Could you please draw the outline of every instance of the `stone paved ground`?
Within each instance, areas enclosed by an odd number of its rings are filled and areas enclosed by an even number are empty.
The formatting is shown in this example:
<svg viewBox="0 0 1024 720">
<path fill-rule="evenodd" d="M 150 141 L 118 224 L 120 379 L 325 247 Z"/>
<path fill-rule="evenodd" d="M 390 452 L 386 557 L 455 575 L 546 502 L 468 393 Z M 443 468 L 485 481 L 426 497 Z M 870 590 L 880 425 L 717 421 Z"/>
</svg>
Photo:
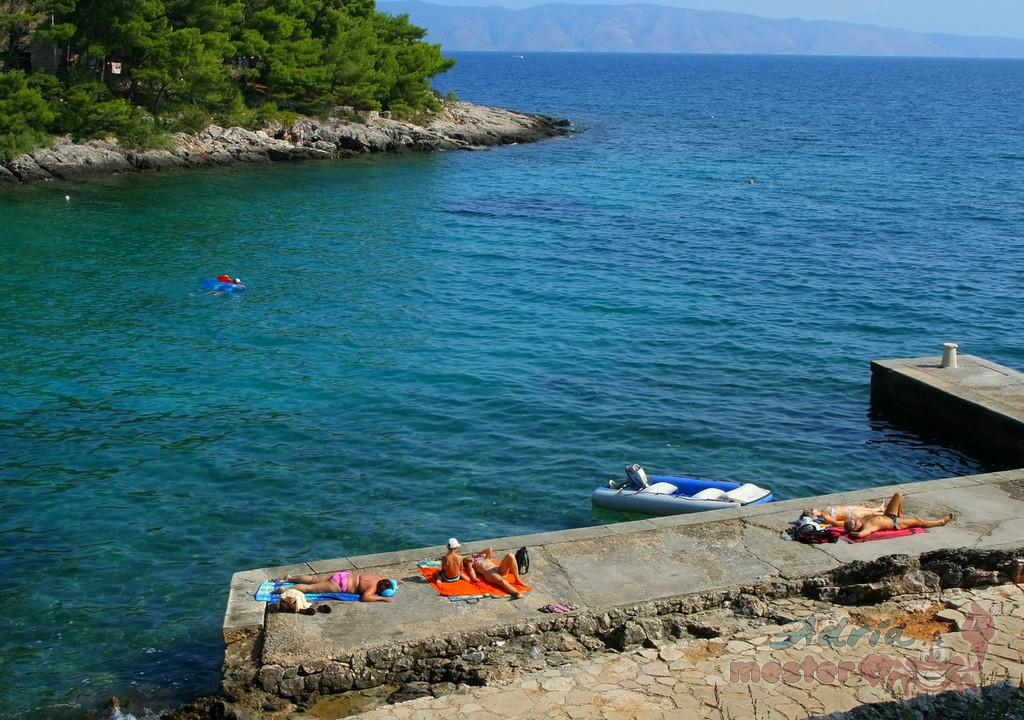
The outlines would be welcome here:
<svg viewBox="0 0 1024 720">
<path fill-rule="evenodd" d="M 747 617 L 723 637 L 702 641 L 680 641 L 620 654 L 610 653 L 532 672 L 501 685 L 467 688 L 456 694 L 376 707 L 357 716 L 365 720 L 544 718 L 550 720 L 710 718 L 793 719 L 848 711 L 858 706 L 972 688 L 1008 679 L 1019 685 L 1024 677 L 1024 591 L 1011 584 L 980 589 L 947 591 L 941 595 L 908 597 L 878 606 L 844 608 L 799 598 L 774 602 L 760 617 Z M 312 709 L 306 717 L 338 717 L 323 707 Z"/>
</svg>

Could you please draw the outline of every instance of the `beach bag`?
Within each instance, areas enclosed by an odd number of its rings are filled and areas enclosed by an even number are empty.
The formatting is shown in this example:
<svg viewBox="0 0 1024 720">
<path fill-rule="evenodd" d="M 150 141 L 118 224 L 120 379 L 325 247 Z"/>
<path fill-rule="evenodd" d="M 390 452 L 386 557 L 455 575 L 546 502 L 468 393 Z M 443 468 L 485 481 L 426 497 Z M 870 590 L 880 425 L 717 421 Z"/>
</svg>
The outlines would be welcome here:
<svg viewBox="0 0 1024 720">
<path fill-rule="evenodd" d="M 800 542 L 808 544 L 813 544 L 836 543 L 842 530 L 836 527 L 829 527 L 821 528 L 813 523 L 805 523 L 796 527 L 793 532 L 793 538 Z"/>
<path fill-rule="evenodd" d="M 522 547 L 515 553 L 515 557 L 520 575 L 528 573 L 530 565 L 530 560 L 528 551 L 526 547 Z"/>
</svg>

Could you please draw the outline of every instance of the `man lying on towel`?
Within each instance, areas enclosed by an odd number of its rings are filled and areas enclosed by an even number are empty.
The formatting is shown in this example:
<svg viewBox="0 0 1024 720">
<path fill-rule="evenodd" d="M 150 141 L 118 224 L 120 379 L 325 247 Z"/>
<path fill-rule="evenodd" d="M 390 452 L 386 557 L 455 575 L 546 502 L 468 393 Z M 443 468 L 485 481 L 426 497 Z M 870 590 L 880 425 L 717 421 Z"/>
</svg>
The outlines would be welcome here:
<svg viewBox="0 0 1024 720">
<path fill-rule="evenodd" d="M 876 532 L 887 530 L 902 530 L 918 528 L 932 528 L 946 525 L 954 519 L 952 512 L 941 519 L 933 520 L 928 520 L 917 517 L 902 515 L 903 495 L 896 492 L 885 507 L 880 511 L 859 516 L 855 513 L 850 513 L 843 524 L 844 528 L 852 539 L 862 539 Z"/>
<path fill-rule="evenodd" d="M 387 578 L 366 572 L 354 573 L 347 571 L 339 571 L 329 576 L 301 575 L 287 575 L 279 582 L 284 583 L 294 583 L 293 588 L 304 593 L 345 593 L 358 595 L 361 602 L 393 602 L 393 596 L 401 580 Z M 279 585 L 272 592 L 272 594 L 283 593 L 285 589 Z"/>
<path fill-rule="evenodd" d="M 493 560 L 492 548 L 488 547 L 483 553 L 475 554 L 471 557 L 463 558 L 463 569 L 474 583 L 479 580 L 498 588 L 518 599 L 522 599 L 526 596 L 504 577 L 505 573 L 510 573 L 517 584 L 522 584 L 517 561 L 513 553 L 506 554 L 499 564 Z"/>
</svg>

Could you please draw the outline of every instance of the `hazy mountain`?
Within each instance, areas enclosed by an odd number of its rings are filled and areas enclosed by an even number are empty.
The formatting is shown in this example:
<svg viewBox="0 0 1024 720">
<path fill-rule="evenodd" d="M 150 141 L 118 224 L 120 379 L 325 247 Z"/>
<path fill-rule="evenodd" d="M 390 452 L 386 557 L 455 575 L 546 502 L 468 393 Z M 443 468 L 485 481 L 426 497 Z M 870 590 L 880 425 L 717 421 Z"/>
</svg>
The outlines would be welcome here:
<svg viewBox="0 0 1024 720">
<path fill-rule="evenodd" d="M 378 0 L 377 9 L 392 15 L 407 13 L 414 25 L 428 29 L 427 41 L 440 44 L 443 51 L 471 50 L 524 52 L 535 51 L 706 53 L 985 57 L 1024 58 L 1024 39 L 989 38 L 940 34 L 926 34 L 876 26 L 824 21 L 780 20 L 729 12 L 691 10 L 644 4 L 618 6 L 550 4 L 518 10 L 496 7 L 454 7 L 409 0 Z"/>
</svg>

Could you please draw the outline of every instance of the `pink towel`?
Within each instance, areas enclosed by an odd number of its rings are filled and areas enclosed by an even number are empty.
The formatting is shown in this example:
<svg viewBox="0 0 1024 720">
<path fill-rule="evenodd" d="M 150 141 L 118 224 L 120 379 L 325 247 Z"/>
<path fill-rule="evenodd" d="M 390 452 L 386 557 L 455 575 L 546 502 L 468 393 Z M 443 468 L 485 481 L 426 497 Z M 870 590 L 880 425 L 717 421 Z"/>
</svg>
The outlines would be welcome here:
<svg viewBox="0 0 1024 720">
<path fill-rule="evenodd" d="M 847 534 L 845 530 L 840 534 L 840 538 L 849 543 L 859 543 L 869 541 L 886 539 L 916 534 L 925 533 L 925 528 L 910 528 L 912 529 L 894 530 L 884 530 L 875 532 L 863 538 L 852 538 Z"/>
</svg>

